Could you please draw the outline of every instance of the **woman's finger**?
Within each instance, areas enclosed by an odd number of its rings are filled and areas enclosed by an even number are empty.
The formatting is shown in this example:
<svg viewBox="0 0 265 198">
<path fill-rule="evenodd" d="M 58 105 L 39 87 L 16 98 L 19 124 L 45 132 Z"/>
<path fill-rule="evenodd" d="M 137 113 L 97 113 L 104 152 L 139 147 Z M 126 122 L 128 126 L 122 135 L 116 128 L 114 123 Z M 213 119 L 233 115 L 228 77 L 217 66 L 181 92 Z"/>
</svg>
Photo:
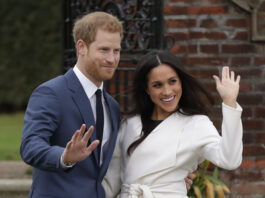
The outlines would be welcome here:
<svg viewBox="0 0 265 198">
<path fill-rule="evenodd" d="M 225 73 L 226 79 L 230 79 L 230 73 L 229 68 L 230 67 L 226 66 L 223 68 L 225 69 Z"/>
<path fill-rule="evenodd" d="M 234 83 L 235 77 L 234 79 L 235 74 L 234 71 L 231 71 L 231 79 Z"/>
<path fill-rule="evenodd" d="M 221 83 L 219 77 L 215 75 L 213 75 L 213 79 L 214 78 L 216 83 L 216 87 L 218 87 Z"/>
<path fill-rule="evenodd" d="M 226 72 L 226 68 L 225 65 L 222 69 L 222 81 L 224 78 L 225 80 L 227 76 Z"/>
<path fill-rule="evenodd" d="M 238 75 L 236 81 L 237 84 L 239 84 L 241 78 L 240 75 Z"/>
</svg>

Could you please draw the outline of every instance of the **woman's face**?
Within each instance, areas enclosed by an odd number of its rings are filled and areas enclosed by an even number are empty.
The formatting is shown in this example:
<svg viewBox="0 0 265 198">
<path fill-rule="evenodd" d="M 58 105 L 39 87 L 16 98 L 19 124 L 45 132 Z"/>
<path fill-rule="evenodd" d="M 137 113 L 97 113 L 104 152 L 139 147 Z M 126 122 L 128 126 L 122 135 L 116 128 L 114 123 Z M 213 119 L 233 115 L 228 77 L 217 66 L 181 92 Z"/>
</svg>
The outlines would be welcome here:
<svg viewBox="0 0 265 198">
<path fill-rule="evenodd" d="M 147 93 L 154 104 L 154 110 L 151 118 L 154 120 L 163 120 L 167 117 L 173 112 L 175 111 L 178 106 L 182 93 L 182 87 L 180 79 L 178 75 L 174 69 L 168 65 L 164 64 L 162 64 L 152 69 L 148 75 Z"/>
</svg>

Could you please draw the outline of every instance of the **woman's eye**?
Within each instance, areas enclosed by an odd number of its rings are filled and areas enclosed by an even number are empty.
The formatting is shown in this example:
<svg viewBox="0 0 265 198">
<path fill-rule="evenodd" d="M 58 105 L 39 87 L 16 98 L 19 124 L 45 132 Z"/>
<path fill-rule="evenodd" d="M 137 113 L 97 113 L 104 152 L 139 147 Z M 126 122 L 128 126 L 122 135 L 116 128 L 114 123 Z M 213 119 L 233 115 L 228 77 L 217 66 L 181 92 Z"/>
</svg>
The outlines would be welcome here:
<svg viewBox="0 0 265 198">
<path fill-rule="evenodd" d="M 177 80 L 176 79 L 172 79 L 168 82 L 171 84 L 173 84 L 177 82 Z"/>
<path fill-rule="evenodd" d="M 154 84 L 153 86 L 154 88 L 158 88 L 161 87 L 161 84 Z"/>
</svg>

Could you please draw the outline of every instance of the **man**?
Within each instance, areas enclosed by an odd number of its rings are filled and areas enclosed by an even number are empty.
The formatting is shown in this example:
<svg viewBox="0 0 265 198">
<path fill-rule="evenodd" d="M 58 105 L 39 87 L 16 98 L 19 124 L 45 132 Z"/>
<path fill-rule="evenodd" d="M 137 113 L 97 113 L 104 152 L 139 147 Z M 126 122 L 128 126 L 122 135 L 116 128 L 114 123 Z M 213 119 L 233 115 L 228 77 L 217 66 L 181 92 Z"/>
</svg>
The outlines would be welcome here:
<svg viewBox="0 0 265 198">
<path fill-rule="evenodd" d="M 71 69 L 64 75 L 46 82 L 35 89 L 29 101 L 25 115 L 21 146 L 20 151 L 23 160 L 34 167 L 33 182 L 30 192 L 29 197 L 36 198 L 47 198 L 51 197 L 64 198 L 101 198 L 105 197 L 101 182 L 107 170 L 114 148 L 119 126 L 119 105 L 112 97 L 103 90 L 103 81 L 111 79 L 118 65 L 120 57 L 120 47 L 123 31 L 121 22 L 115 17 L 109 14 L 102 12 L 95 12 L 84 16 L 76 22 L 73 29 L 73 33 L 77 55 L 77 62 L 73 69 Z M 96 105 L 98 97 L 102 99 L 103 117 L 99 121 L 105 120 L 99 125 L 103 126 L 103 135 L 98 134 L 101 129 L 98 129 L 96 115 L 99 114 Z M 98 89 L 102 91 L 103 95 L 95 96 Z"/>
</svg>

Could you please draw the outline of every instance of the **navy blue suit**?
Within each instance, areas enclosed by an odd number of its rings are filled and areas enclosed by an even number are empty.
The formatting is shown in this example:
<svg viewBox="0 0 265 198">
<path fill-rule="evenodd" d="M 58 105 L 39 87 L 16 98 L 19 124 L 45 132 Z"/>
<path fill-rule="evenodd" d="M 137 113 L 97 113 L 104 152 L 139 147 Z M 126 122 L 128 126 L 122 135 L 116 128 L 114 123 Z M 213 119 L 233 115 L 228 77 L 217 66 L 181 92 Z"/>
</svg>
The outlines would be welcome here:
<svg viewBox="0 0 265 198">
<path fill-rule="evenodd" d="M 68 141 L 70 141 L 72 136 L 76 130 L 80 128 L 84 122 L 88 128 L 95 123 L 90 103 L 81 84 L 71 68 L 66 74 L 44 83 L 34 90 L 29 101 L 25 116 L 20 152 L 23 160 L 34 167 L 33 182 L 29 196 L 33 198 L 104 198 L 105 196 L 101 183 L 106 172 L 114 149 L 119 125 L 119 105 L 111 96 L 104 91 L 103 93 L 109 109 L 112 128 L 108 146 L 108 150 L 102 165 L 99 165 L 98 148 L 95 149 L 91 155 L 84 160 L 77 163 L 72 169 L 65 171 L 60 165 L 60 158 Z M 96 139 L 96 128 L 89 141 L 90 142 Z"/>
</svg>

